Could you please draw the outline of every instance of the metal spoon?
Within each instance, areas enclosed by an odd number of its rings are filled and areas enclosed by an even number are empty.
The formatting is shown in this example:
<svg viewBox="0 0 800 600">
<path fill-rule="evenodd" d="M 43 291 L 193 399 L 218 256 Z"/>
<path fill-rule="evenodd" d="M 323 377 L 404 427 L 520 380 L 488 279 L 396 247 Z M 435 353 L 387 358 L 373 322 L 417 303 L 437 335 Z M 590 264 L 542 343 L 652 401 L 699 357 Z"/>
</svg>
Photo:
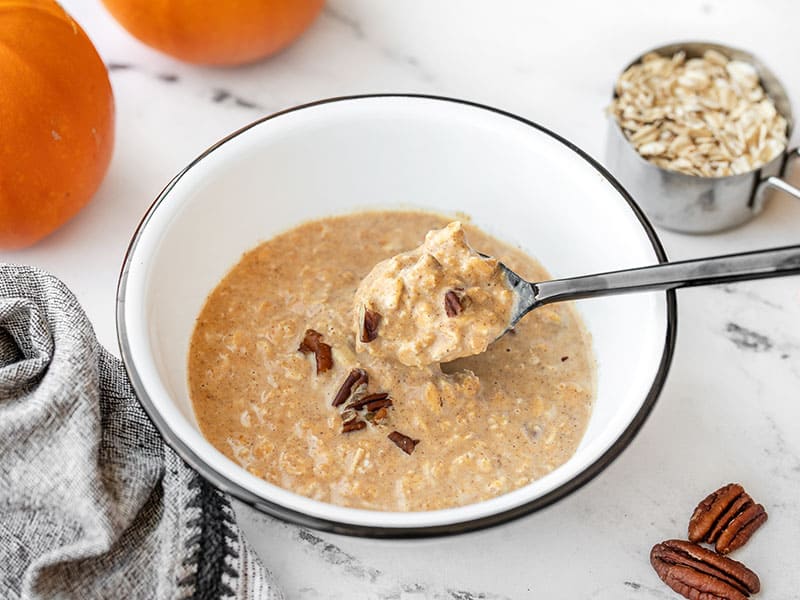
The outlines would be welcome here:
<svg viewBox="0 0 800 600">
<path fill-rule="evenodd" d="M 515 294 L 515 305 L 507 331 L 515 326 L 522 317 L 535 308 L 549 303 L 563 301 L 643 291 L 663 290 L 800 274 L 800 245 L 786 247 L 654 265 L 650 266 L 541 282 L 528 282 L 500 262 L 500 267 L 504 270 L 508 285 Z"/>
</svg>

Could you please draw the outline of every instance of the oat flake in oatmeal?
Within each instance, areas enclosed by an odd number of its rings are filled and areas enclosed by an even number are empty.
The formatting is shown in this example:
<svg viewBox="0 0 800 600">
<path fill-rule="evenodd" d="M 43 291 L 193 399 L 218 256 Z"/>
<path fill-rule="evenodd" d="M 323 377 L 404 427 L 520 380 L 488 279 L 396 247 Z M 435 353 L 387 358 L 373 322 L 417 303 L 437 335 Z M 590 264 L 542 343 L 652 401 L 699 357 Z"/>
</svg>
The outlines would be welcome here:
<svg viewBox="0 0 800 600">
<path fill-rule="evenodd" d="M 222 452 L 260 478 L 317 500 L 351 507 L 399 511 L 433 510 L 481 501 L 514 490 L 552 471 L 574 453 L 589 420 L 594 390 L 594 363 L 589 338 L 570 304 L 554 304 L 537 309 L 483 353 L 442 364 L 405 365 L 392 356 L 363 350 L 352 327 L 359 317 L 353 298 L 362 279 L 381 261 L 417 247 L 429 231 L 447 226 L 448 218 L 420 212 L 372 212 L 324 219 L 300 225 L 247 252 L 212 292 L 197 319 L 189 354 L 189 386 L 201 432 Z M 548 279 L 546 271 L 532 258 L 468 225 L 462 226 L 472 245 L 483 253 L 494 256 L 531 281 Z M 464 299 L 469 280 L 456 297 L 431 299 L 441 312 L 431 313 L 433 319 L 469 319 L 469 311 L 482 303 Z M 318 372 L 315 353 L 302 342 L 313 339 L 331 347 L 332 366 Z M 378 324 L 378 337 L 387 320 Z M 336 396 L 346 398 L 333 407 Z"/>
</svg>

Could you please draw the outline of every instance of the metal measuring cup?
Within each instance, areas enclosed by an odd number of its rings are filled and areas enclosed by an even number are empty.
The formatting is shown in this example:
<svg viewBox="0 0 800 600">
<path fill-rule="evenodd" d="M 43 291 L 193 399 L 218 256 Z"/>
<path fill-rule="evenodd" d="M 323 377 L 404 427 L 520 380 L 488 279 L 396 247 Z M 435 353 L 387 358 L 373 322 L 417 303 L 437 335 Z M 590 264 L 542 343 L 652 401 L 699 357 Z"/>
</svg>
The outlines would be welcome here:
<svg viewBox="0 0 800 600">
<path fill-rule="evenodd" d="M 676 231 L 690 233 L 710 233 L 738 226 L 750 220 L 763 210 L 767 189 L 778 189 L 800 199 L 800 190 L 782 179 L 793 161 L 800 156 L 800 148 L 787 149 L 769 162 L 747 173 L 718 177 L 695 176 L 662 168 L 646 160 L 627 139 L 614 114 L 609 117 L 606 154 L 607 165 L 655 224 Z M 755 67 L 765 92 L 774 101 L 777 111 L 787 120 L 787 139 L 791 136 L 793 125 L 791 106 L 784 88 L 773 74 L 753 55 L 744 51 L 719 44 L 700 42 L 687 42 L 661 46 L 641 55 L 624 69 L 640 62 L 647 53 L 655 53 L 668 58 L 683 50 L 688 58 L 701 57 L 706 50 L 715 50 L 729 58 L 747 62 Z"/>
</svg>

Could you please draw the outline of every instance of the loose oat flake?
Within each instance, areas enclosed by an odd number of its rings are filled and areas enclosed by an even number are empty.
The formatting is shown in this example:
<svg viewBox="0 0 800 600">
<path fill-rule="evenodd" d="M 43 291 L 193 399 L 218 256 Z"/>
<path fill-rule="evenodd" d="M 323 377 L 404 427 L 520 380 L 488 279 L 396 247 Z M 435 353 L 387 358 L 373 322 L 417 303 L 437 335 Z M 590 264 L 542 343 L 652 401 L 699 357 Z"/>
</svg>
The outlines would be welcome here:
<svg viewBox="0 0 800 600">
<path fill-rule="evenodd" d="M 717 51 L 707 50 L 702 58 L 686 58 L 684 51 L 667 58 L 652 52 L 625 71 L 616 82 L 616 97 L 608 110 L 614 114 L 627 138 L 643 157 L 660 167 L 692 175 L 716 177 L 745 173 L 764 165 L 782 153 L 787 144 L 787 122 L 764 91 L 755 68 L 747 62 L 729 59 Z"/>
</svg>

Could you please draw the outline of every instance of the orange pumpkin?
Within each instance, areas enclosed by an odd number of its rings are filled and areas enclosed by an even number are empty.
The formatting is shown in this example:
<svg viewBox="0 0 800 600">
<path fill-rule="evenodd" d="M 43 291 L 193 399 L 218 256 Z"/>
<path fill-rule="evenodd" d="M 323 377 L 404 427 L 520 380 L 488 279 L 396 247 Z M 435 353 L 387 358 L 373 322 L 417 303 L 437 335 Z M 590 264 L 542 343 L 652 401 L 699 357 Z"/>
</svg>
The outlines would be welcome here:
<svg viewBox="0 0 800 600">
<path fill-rule="evenodd" d="M 272 54 L 288 45 L 308 27 L 322 8 L 325 0 L 237 0 L 233 2 L 225 0 L 102 0 L 109 11 L 131 34 L 152 47 L 186 62 L 211 65 L 231 65 L 251 62 Z"/>
<path fill-rule="evenodd" d="M 86 34 L 59 5 L 50 0 L 0 0 L 0 248 L 11 249 L 31 245 L 53 231 L 80 210 L 91 198 L 103 179 L 112 154 L 114 113 L 113 96 L 106 68 Z"/>
</svg>

